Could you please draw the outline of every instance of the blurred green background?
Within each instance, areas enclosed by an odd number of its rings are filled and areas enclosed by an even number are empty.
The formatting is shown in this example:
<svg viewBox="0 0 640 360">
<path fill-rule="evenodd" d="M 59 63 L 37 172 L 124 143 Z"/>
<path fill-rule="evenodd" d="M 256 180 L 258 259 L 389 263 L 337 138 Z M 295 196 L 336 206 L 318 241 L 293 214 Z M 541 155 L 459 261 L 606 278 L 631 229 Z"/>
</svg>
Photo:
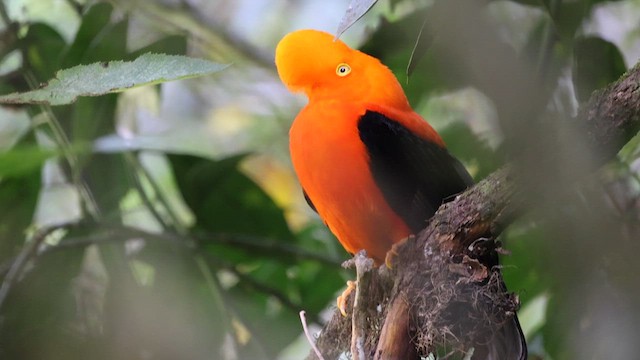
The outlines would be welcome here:
<svg viewBox="0 0 640 360">
<path fill-rule="evenodd" d="M 82 98 L 67 106 L 1 106 L 0 116 L 0 359 L 301 359 L 309 350 L 297 313 L 304 309 L 315 333 L 332 312 L 335 296 L 353 275 L 339 266 L 348 256 L 304 201 L 288 159 L 288 129 L 305 98 L 289 94 L 279 81 L 272 61 L 276 43 L 289 31 L 306 27 L 335 32 L 350 2 L 346 0 L 115 0 L 107 2 L 70 0 L 3 0 L 0 10 L 0 94 L 30 90 L 55 77 L 56 70 L 101 61 L 130 60 L 146 52 L 182 54 L 232 65 L 216 75 L 137 88 L 122 93 Z M 503 258 L 505 281 L 521 298 L 520 319 L 534 357 L 549 359 L 639 359 L 640 311 L 637 252 L 640 232 L 640 144 L 636 137 L 607 165 L 568 182 L 560 174 L 589 159 L 590 153 L 564 154 L 565 149 L 542 149 L 536 156 L 558 158 L 559 172 L 523 161 L 513 143 L 511 119 L 500 118 L 498 101 L 444 59 L 438 50 L 449 45 L 444 33 L 424 34 L 413 51 L 424 22 L 448 21 L 429 18 L 437 1 L 381 0 L 341 37 L 344 41 L 382 59 L 398 76 L 413 106 L 442 134 L 452 153 L 460 158 L 478 181 L 509 160 L 542 174 L 536 186 L 523 189 L 538 200 L 501 237 L 511 255 Z M 481 9 L 501 43 L 530 68 L 549 94 L 540 117 L 568 123 L 592 91 L 617 79 L 640 59 L 640 1 L 505 0 L 484 2 Z M 550 138 L 566 136 L 556 124 L 545 129 Z"/>
</svg>

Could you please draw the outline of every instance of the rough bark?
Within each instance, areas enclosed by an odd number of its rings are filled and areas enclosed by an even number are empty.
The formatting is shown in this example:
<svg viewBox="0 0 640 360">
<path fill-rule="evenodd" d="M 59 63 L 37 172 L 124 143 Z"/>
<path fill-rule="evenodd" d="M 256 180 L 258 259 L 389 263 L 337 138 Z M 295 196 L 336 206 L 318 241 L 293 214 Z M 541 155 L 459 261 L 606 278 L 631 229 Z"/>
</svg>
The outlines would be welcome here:
<svg viewBox="0 0 640 360">
<path fill-rule="evenodd" d="M 500 244 L 492 241 L 522 208 L 524 197 L 519 193 L 510 168 L 505 166 L 452 201 L 442 206 L 420 234 L 394 247 L 395 255 L 392 268 L 358 269 L 367 273 L 357 275 L 367 280 L 361 282 L 357 307 L 348 309 L 350 314 L 359 314 L 357 323 L 352 322 L 352 316 L 342 317 L 338 310 L 320 334 L 317 344 L 326 359 L 337 359 L 340 354 L 349 352 L 352 346 L 352 325 L 356 328 L 360 357 L 382 359 L 410 358 L 444 347 L 452 351 L 464 351 L 467 344 L 481 342 L 487 331 L 486 324 L 498 325 L 510 319 L 519 305 L 516 297 L 504 291 L 499 270 L 483 266 L 485 257 L 494 256 Z M 588 103 L 582 106 L 575 121 L 583 126 L 588 147 L 596 154 L 598 165 L 611 159 L 640 130 L 640 63 L 618 81 L 592 95 Z M 310 354 L 308 358 L 315 359 L 315 354 Z"/>
</svg>

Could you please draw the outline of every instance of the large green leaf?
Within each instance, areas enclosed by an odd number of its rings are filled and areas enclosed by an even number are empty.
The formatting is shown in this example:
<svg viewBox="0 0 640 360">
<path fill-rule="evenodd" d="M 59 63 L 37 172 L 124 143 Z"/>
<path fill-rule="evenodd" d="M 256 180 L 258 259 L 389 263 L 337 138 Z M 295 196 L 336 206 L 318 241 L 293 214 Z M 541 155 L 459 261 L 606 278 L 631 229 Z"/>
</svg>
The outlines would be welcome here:
<svg viewBox="0 0 640 360">
<path fill-rule="evenodd" d="M 477 180 L 481 180 L 497 169 L 503 162 L 499 154 L 495 152 L 462 122 L 453 122 L 440 132 L 447 145 L 448 150 L 462 161 L 475 167 L 474 175 Z"/>
<path fill-rule="evenodd" d="M 118 22 L 111 23 L 101 31 L 98 38 L 92 42 L 88 51 L 77 64 L 80 63 L 84 64 L 88 63 L 123 60 L 136 60 L 129 55 L 127 49 L 127 38 L 129 30 L 129 20 L 126 18 Z"/>
<path fill-rule="evenodd" d="M 558 5 L 553 4 L 548 7 L 550 15 L 553 20 L 554 24 L 553 30 L 562 38 L 570 40 L 573 39 L 580 26 L 590 13 L 591 5 L 588 1 L 568 1 L 562 3 L 558 1 Z"/>
<path fill-rule="evenodd" d="M 502 238 L 505 248 L 510 251 L 510 255 L 502 257 L 501 262 L 504 268 L 502 273 L 510 291 L 518 293 L 521 301 L 525 304 L 539 294 L 548 290 L 553 279 L 549 277 L 550 275 L 547 270 L 550 265 L 550 258 L 544 255 L 548 248 L 544 240 L 550 236 L 543 227 L 525 222 L 513 224 L 503 235 Z"/>
<path fill-rule="evenodd" d="M 174 55 L 158 54 L 144 54 L 132 62 L 114 61 L 75 66 L 58 72 L 55 79 L 51 80 L 48 84 L 39 89 L 22 93 L 16 93 L 0 96 L 0 103 L 11 104 L 40 104 L 59 105 L 72 103 L 80 96 L 96 96 L 123 91 L 134 87 L 213 74 L 224 69 L 226 65 L 214 63 L 206 60 Z"/>
<path fill-rule="evenodd" d="M 28 173 L 24 173 L 21 177 L 10 177 L 5 178 L 0 181 L 0 220 L 0 258 L 0 262 L 2 262 L 15 254 L 24 243 L 26 229 L 31 224 L 37 201 L 40 184 L 40 171 L 33 171 Z"/>
<path fill-rule="evenodd" d="M 60 57 L 66 44 L 62 36 L 53 29 L 47 25 L 41 24 L 34 24 L 29 26 L 27 34 L 23 41 L 28 50 L 26 53 L 28 62 L 30 67 L 36 76 L 38 81 L 44 81 L 52 77 L 59 68 Z"/>
<path fill-rule="evenodd" d="M 613 44 L 603 39 L 596 37 L 582 37 L 577 39 L 574 48 L 573 82 L 579 101 L 583 102 L 587 100 L 593 91 L 604 87 L 608 84 L 618 79 L 626 70 L 624 60 L 618 48 Z"/>
<path fill-rule="evenodd" d="M 135 58 L 144 54 L 145 53 L 162 53 L 169 54 L 178 55 L 186 53 L 187 49 L 187 40 L 185 36 L 179 35 L 172 35 L 163 38 L 144 47 L 128 55 L 132 58 Z"/>
<path fill-rule="evenodd" d="M 513 2 L 529 6 L 535 6 L 539 7 L 549 15 L 553 19 L 554 27 L 550 30 L 561 36 L 565 40 L 571 41 L 576 34 L 583 22 L 590 17 L 592 10 L 597 4 L 609 2 L 615 2 L 620 0 L 591 0 L 569 1 L 541 0 L 509 0 Z"/>
<path fill-rule="evenodd" d="M 112 5 L 106 2 L 100 2 L 88 8 L 83 15 L 81 25 L 77 32 L 73 43 L 68 47 L 63 55 L 64 59 L 61 65 L 62 68 L 68 68 L 80 63 L 89 55 L 93 46 L 95 46 L 95 40 L 104 30 L 109 24 L 113 9 Z M 105 58 L 99 60 L 104 61 L 111 59 Z M 126 42 L 121 45 L 126 47 Z M 112 55 L 118 56 L 119 52 Z"/>
<path fill-rule="evenodd" d="M 27 136 L 13 149 L 0 155 L 0 265 L 5 260 L 15 255 L 24 243 L 27 229 L 32 222 L 33 216 L 36 206 L 41 184 L 41 164 L 48 157 L 37 149 L 32 136 Z"/>
<path fill-rule="evenodd" d="M 236 156 L 216 161 L 188 155 L 170 155 L 169 158 L 180 190 L 186 202 L 196 216 L 196 227 L 215 233 L 225 233 L 258 235 L 274 239 L 292 240 L 293 237 L 283 216 L 283 212 L 263 190 L 237 168 L 238 164 L 242 157 Z"/>
</svg>

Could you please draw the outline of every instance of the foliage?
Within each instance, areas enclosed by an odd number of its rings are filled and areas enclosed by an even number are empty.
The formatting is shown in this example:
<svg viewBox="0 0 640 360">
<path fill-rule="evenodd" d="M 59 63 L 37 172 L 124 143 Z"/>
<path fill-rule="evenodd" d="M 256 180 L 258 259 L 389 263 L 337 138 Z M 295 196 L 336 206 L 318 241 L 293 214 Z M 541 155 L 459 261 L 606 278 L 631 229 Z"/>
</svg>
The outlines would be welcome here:
<svg viewBox="0 0 640 360">
<path fill-rule="evenodd" d="M 133 358 L 145 351 L 155 358 L 206 358 L 222 351 L 224 342 L 235 338 L 243 345 L 226 349 L 246 357 L 273 357 L 299 334 L 295 311 L 303 303 L 316 317 L 327 300 L 314 294 L 334 291 L 341 281 L 336 271 L 323 271 L 316 261 L 304 261 L 305 254 L 292 243 L 296 237 L 286 224 L 282 211 L 256 183 L 237 169 L 241 156 L 215 161 L 190 156 L 168 155 L 180 193 L 196 220 L 192 225 L 178 217 L 159 182 L 143 166 L 140 152 L 95 153 L 87 145 L 116 130 L 119 95 L 111 94 L 133 87 L 216 73 L 226 66 L 185 56 L 186 37 L 170 35 L 134 51 L 127 50 L 128 17 L 113 21 L 114 8 L 106 2 L 77 8 L 83 15 L 75 38 L 68 44 L 56 30 L 43 23 L 29 24 L 25 37 L 17 36 L 11 48 L 24 55 L 19 77 L 6 78 L 15 93 L 2 96 L 2 104 L 38 104 L 18 110 L 32 114 L 32 126 L 13 148 L 0 155 L 2 211 L 2 273 L 4 280 L 0 297 L 0 358 Z M 35 215 L 38 193 L 52 191 L 50 181 L 66 183 L 80 199 L 81 214 L 70 223 L 39 223 Z M 150 223 L 158 225 L 154 231 L 126 224 L 128 208 L 123 202 L 133 194 L 154 218 Z M 299 272 L 304 281 L 289 281 L 291 271 Z M 279 330 L 266 338 L 257 336 L 275 326 Z M 129 245 L 142 241 L 144 246 L 132 252 Z M 314 240 L 300 234 L 300 241 L 313 244 Z M 325 280 L 310 289 L 314 278 Z M 52 78 L 48 84 L 27 90 Z"/>
<path fill-rule="evenodd" d="M 157 2 L 65 2 L 65 10 L 78 26 L 61 27 L 36 17 L 29 19 L 16 14 L 5 0 L 0 7 L 3 22 L 0 75 L 2 114 L 21 114 L 30 119 L 27 129 L 7 138 L 9 131 L 0 126 L 0 313 L 0 359 L 134 359 L 277 358 L 301 334 L 297 311 L 305 309 L 310 320 L 316 323 L 347 276 L 338 264 L 346 257 L 317 219 L 305 222 L 292 216 L 272 184 L 245 166 L 254 156 L 234 144 L 259 139 L 275 154 L 286 146 L 286 129 L 298 103 L 283 106 L 285 93 L 260 86 L 266 77 L 276 82 L 272 66 L 265 59 L 273 46 L 263 44 L 257 49 L 230 35 L 223 26 L 203 26 L 207 21 L 197 7 L 170 8 Z M 606 218 L 622 233 L 637 234 L 639 189 L 637 140 L 625 148 L 618 161 L 600 170 L 597 176 L 586 174 L 578 189 L 561 198 L 549 190 L 557 179 L 549 176 L 529 191 L 545 199 L 558 199 L 552 208 L 540 205 L 509 228 L 502 239 L 513 255 L 504 257 L 504 275 L 509 288 L 519 293 L 526 316 L 521 318 L 534 354 L 574 359 L 603 328 L 578 329 L 582 315 L 590 325 L 603 319 L 597 311 L 605 309 L 632 335 L 637 328 L 599 298 L 580 305 L 592 282 L 576 285 L 580 276 L 599 276 L 613 295 L 612 303 L 630 311 L 629 320 L 639 315 L 625 272 L 632 268 L 616 246 L 606 252 L 607 260 L 567 239 L 594 234 L 559 230 L 584 227 L 584 213 L 596 208 L 602 211 L 585 219 Z M 391 1 L 388 9 L 376 1 L 354 0 L 340 27 L 340 33 L 357 21 L 380 20 L 360 48 L 385 62 L 402 81 L 412 104 L 436 126 L 455 155 L 461 158 L 479 180 L 506 162 L 517 160 L 532 170 L 536 165 L 520 158 L 509 119 L 500 118 L 499 100 L 452 57 L 446 33 L 433 33 L 434 8 L 443 2 Z M 632 64 L 611 40 L 587 30 L 597 10 L 610 1 L 504 1 L 485 3 L 484 9 L 512 55 L 526 63 L 548 92 L 548 110 L 541 118 L 567 121 L 593 91 L 613 81 Z M 220 110 L 235 100 L 240 108 L 265 109 L 257 98 L 275 98 L 261 114 L 250 113 L 261 122 L 285 125 L 246 140 L 229 126 L 215 128 L 230 150 L 214 154 L 171 148 L 181 134 L 171 132 L 149 147 L 131 129 L 128 101 L 137 96 L 149 103 L 160 97 L 177 108 L 160 110 L 177 113 L 180 128 L 206 120 L 206 111 L 194 110 L 205 96 L 215 99 Z M 614 334 L 616 339 L 600 347 L 602 358 L 616 358 L 635 345 L 624 344 L 629 334 Z M 107 150 L 98 145 L 115 136 L 124 145 Z M 568 164 L 577 161 L 558 148 L 555 156 Z M 231 92 L 232 86 L 253 88 L 248 96 Z M 588 270 L 574 258 L 582 256 L 596 264 Z M 136 120 L 149 116 L 142 106 L 134 110 Z M 295 185 L 288 196 L 303 201 Z M 7 59 L 17 55 L 19 62 L 11 68 Z M 139 121 L 140 127 L 161 125 Z M 183 79 L 212 74 L 196 81 Z M 150 87 L 121 92 L 144 84 Z M 145 37 L 155 25 L 154 36 Z M 528 21 L 512 21 L 519 15 Z"/>
<path fill-rule="evenodd" d="M 32 104 L 63 105 L 72 103 L 80 96 L 98 96 L 122 91 L 136 87 L 169 81 L 212 74 L 221 70 L 224 66 L 198 59 L 194 59 L 176 55 L 146 53 L 131 62 L 115 61 L 81 65 L 72 68 L 59 71 L 49 83 L 41 85 L 38 89 L 20 93 L 16 93 L 0 96 L 0 104 Z"/>
</svg>

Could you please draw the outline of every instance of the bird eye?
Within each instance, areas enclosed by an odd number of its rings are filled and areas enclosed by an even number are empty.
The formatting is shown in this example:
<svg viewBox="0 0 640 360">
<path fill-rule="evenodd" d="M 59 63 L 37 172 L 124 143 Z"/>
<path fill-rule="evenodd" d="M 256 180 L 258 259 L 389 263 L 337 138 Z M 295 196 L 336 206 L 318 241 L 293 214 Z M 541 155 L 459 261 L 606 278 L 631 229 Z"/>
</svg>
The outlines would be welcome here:
<svg viewBox="0 0 640 360">
<path fill-rule="evenodd" d="M 347 75 L 351 72 L 351 68 L 348 64 L 344 63 L 342 63 L 338 65 L 336 69 L 336 74 L 339 76 L 343 77 Z"/>
</svg>

